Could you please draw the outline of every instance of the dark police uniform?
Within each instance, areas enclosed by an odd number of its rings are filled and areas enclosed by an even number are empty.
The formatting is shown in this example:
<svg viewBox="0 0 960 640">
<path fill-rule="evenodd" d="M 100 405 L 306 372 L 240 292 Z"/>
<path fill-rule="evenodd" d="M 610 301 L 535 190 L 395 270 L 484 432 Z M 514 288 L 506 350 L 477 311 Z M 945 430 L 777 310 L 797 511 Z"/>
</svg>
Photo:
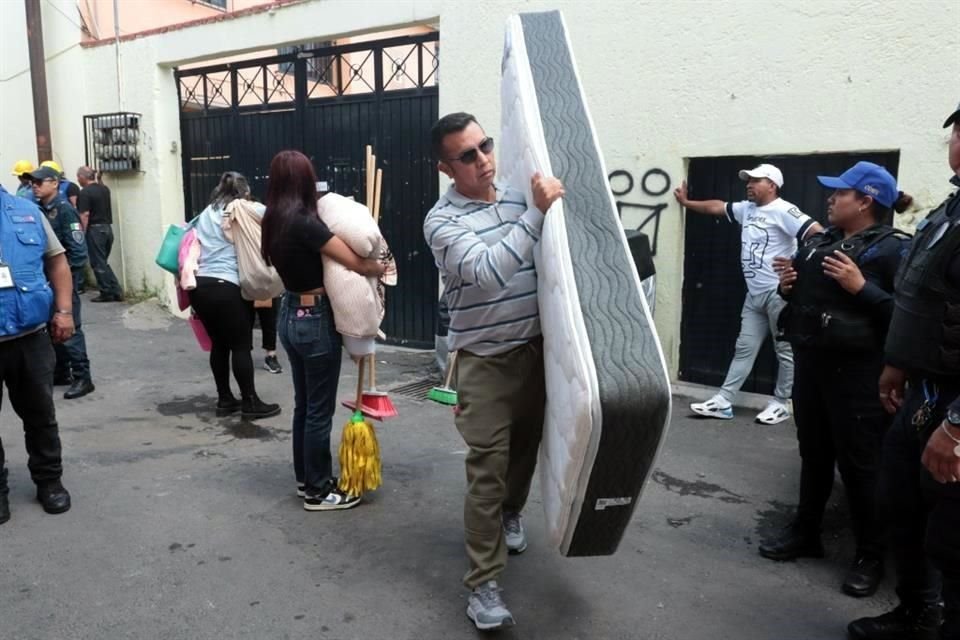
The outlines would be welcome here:
<svg viewBox="0 0 960 640">
<path fill-rule="evenodd" d="M 54 295 L 44 272 L 44 259 L 61 254 L 64 250 L 36 205 L 11 195 L 0 186 L 0 404 L 5 383 L 13 409 L 22 420 L 31 476 L 39 488 L 58 482 L 62 474 L 61 448 L 52 393 L 52 380 L 55 356 L 46 327 L 51 316 Z M 0 441 L 0 523 L 10 516 L 6 508 L 7 478 L 4 449 Z"/>
<path fill-rule="evenodd" d="M 87 353 L 84 335 L 81 326 L 81 303 L 78 292 L 82 284 L 84 267 L 88 256 L 84 235 L 77 210 L 59 193 L 50 203 L 41 205 L 56 236 L 65 249 L 70 267 L 74 285 L 73 300 L 73 315 L 76 332 L 71 338 L 61 345 L 56 345 L 58 375 L 70 373 L 76 381 L 87 381 L 91 379 L 90 365 Z"/>
<path fill-rule="evenodd" d="M 883 367 L 882 349 L 893 308 L 894 279 L 911 237 L 880 223 L 847 238 L 838 228 L 831 228 L 806 240 L 792 263 L 798 277 L 789 295 L 783 295 L 789 302 L 781 317 L 781 338 L 792 343 L 795 357 L 794 408 L 802 467 L 796 530 L 819 549 L 819 536 L 825 508 L 833 487 L 835 465 L 839 468 L 846 490 L 857 547 L 857 558 L 883 562 L 883 530 L 879 522 L 875 499 L 882 441 L 891 420 L 878 400 L 878 380 Z M 823 259 L 839 250 L 856 262 L 866 282 L 861 292 L 853 295 L 824 273 Z M 844 590 L 853 595 L 867 595 L 876 586 L 863 587 L 867 592 L 852 592 L 858 588 L 845 583 Z"/>
</svg>

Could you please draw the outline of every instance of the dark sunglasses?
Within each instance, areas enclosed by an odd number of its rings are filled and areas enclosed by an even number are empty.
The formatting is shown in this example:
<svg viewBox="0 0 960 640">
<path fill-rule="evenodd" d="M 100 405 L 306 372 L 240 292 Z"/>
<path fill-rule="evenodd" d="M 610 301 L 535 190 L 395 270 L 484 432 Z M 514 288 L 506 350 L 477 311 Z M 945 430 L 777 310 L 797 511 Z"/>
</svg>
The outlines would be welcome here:
<svg viewBox="0 0 960 640">
<path fill-rule="evenodd" d="M 456 157 L 448 159 L 448 161 L 458 161 L 464 164 L 472 164 L 476 162 L 478 157 L 478 151 L 483 153 L 485 155 L 489 155 L 492 151 L 494 147 L 494 139 L 491 137 L 487 137 L 480 142 L 479 146 L 468 150 Z"/>
<path fill-rule="evenodd" d="M 51 182 L 54 180 L 50 178 L 45 178 L 47 179 L 32 179 L 31 182 L 33 186 L 39 186 L 43 184 L 45 182 Z"/>
</svg>

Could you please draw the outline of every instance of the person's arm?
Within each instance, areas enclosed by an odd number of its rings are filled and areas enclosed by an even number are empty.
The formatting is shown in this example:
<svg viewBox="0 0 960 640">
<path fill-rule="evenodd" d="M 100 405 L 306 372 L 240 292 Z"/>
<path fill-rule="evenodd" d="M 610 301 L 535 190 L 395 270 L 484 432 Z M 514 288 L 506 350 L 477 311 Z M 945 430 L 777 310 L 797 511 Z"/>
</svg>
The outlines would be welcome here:
<svg viewBox="0 0 960 640">
<path fill-rule="evenodd" d="M 87 227 L 88 229 L 91 206 L 89 195 L 82 190 L 76 200 L 76 207 L 82 228 L 86 233 Z"/>
<path fill-rule="evenodd" d="M 342 240 L 332 234 L 319 251 L 324 255 L 331 258 L 352 271 L 367 277 L 378 277 L 384 273 L 384 266 L 379 260 L 372 258 L 363 258 L 357 254 Z"/>
<path fill-rule="evenodd" d="M 48 279 L 54 291 L 55 301 L 54 310 L 51 320 L 51 329 L 53 341 L 57 343 L 62 343 L 71 337 L 75 330 L 72 312 L 73 286 L 73 280 L 65 252 L 50 256 L 45 257 L 45 271 Z"/>
<path fill-rule="evenodd" d="M 728 215 L 725 201 L 719 200 L 692 200 L 687 197 L 687 184 L 684 180 L 679 187 L 674 190 L 674 195 L 679 204 L 685 208 L 698 213 L 716 216 L 725 216 Z"/>
<path fill-rule="evenodd" d="M 538 241 L 546 212 L 555 201 L 564 195 L 562 184 L 555 178 L 545 178 L 536 173 L 531 180 L 534 205 L 523 213 L 506 236 L 493 245 L 489 245 L 471 228 L 454 215 L 435 215 L 428 217 L 424 227 L 424 235 L 440 269 L 486 291 L 495 291 L 504 288 L 506 284 L 532 256 L 534 247 Z"/>
</svg>

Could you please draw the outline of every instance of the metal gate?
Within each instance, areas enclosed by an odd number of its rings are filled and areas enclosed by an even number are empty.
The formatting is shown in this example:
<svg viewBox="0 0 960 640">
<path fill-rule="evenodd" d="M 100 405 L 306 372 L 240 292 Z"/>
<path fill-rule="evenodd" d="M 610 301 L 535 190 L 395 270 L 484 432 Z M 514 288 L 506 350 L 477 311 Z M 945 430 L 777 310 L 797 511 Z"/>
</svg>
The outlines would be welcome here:
<svg viewBox="0 0 960 640">
<path fill-rule="evenodd" d="M 245 174 L 257 199 L 265 198 L 269 163 L 278 151 L 297 148 L 311 158 L 319 180 L 328 183 L 328 190 L 364 201 L 365 145 L 372 145 L 384 174 L 381 201 L 381 227 L 398 262 L 399 285 L 388 289 L 389 298 L 383 328 L 391 343 L 420 347 L 433 347 L 437 300 L 437 272 L 430 252 L 423 246 L 422 221 L 438 195 L 438 175 L 430 153 L 429 130 L 438 117 L 439 33 L 433 33 L 337 46 L 309 46 L 289 48 L 281 55 L 177 71 L 186 216 L 188 220 L 203 210 L 223 171 L 234 170 Z"/>
<path fill-rule="evenodd" d="M 722 384 L 733 355 L 740 324 L 740 311 L 746 292 L 740 261 L 740 226 L 730 223 L 724 218 L 688 213 L 685 219 L 685 244 L 679 375 L 681 380 L 716 386 Z M 900 152 L 819 154 L 807 156 L 694 158 L 690 160 L 688 189 L 690 199 L 716 199 L 737 201 L 745 199 L 744 183 L 738 179 L 738 170 L 753 167 L 762 162 L 770 162 L 780 168 L 784 176 L 783 198 L 797 205 L 801 210 L 822 223 L 826 221 L 828 191 L 817 182 L 816 175 L 838 175 L 858 161 L 865 160 L 883 165 L 896 177 Z M 757 359 L 753 372 L 744 385 L 743 391 L 771 394 L 775 385 L 777 366 L 771 340 L 767 340 Z"/>
</svg>

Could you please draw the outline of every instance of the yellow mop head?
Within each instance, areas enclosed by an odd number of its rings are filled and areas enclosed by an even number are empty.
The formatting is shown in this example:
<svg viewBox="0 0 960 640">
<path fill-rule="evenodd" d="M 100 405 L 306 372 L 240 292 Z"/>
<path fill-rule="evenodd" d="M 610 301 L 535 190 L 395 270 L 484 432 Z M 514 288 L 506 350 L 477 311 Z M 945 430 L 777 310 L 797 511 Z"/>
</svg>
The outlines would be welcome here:
<svg viewBox="0 0 960 640">
<path fill-rule="evenodd" d="M 365 419 L 361 411 L 356 411 L 344 428 L 338 454 L 340 467 L 339 488 L 350 496 L 361 496 L 364 492 L 375 490 L 382 484 L 380 451 L 373 425 Z"/>
</svg>

